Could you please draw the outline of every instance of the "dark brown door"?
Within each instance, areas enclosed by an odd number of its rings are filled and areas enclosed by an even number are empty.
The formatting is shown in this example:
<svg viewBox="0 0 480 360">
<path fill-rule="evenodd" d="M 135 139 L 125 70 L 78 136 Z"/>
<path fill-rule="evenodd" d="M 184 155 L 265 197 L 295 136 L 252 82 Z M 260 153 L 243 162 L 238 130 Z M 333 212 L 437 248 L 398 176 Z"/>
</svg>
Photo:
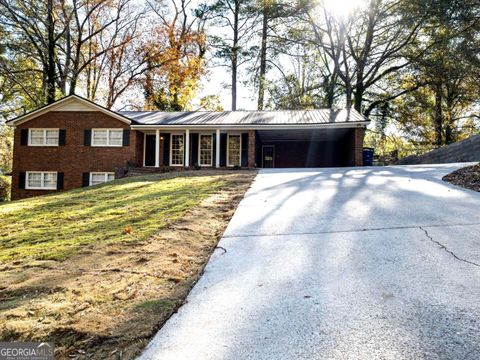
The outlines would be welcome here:
<svg viewBox="0 0 480 360">
<path fill-rule="evenodd" d="M 262 167 L 265 168 L 274 168 L 275 161 L 274 156 L 275 158 L 275 149 L 273 145 L 266 145 L 262 147 Z"/>
<path fill-rule="evenodd" d="M 145 144 L 145 166 L 155 166 L 156 148 L 156 136 L 154 135 L 146 135 L 145 138 L 146 143 Z"/>
</svg>

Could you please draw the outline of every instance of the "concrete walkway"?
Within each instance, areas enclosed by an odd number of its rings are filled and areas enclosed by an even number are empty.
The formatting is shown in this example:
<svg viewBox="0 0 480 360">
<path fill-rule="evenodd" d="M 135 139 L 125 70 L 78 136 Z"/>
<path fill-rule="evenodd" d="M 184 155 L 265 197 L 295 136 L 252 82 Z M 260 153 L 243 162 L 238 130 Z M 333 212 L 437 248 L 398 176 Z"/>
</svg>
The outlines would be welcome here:
<svg viewBox="0 0 480 360">
<path fill-rule="evenodd" d="M 480 194 L 452 186 L 439 179 L 461 165 L 423 165 L 410 167 L 262 170 L 238 208 L 220 244 L 227 252 L 217 250 L 209 263 L 203 276 L 189 295 L 188 302 L 163 326 L 140 359 L 182 360 L 192 359 L 480 359 Z"/>
</svg>

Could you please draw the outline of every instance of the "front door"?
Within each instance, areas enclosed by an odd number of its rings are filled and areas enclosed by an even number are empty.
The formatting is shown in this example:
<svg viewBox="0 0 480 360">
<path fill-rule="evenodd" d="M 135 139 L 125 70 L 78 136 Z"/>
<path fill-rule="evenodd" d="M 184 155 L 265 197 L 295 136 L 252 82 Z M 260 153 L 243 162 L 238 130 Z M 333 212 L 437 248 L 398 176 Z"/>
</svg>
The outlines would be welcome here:
<svg viewBox="0 0 480 360">
<path fill-rule="evenodd" d="M 266 145 L 262 146 L 262 167 L 265 168 L 274 168 L 274 164 L 275 148 L 273 145 Z"/>
<path fill-rule="evenodd" d="M 156 136 L 154 135 L 146 135 L 145 138 L 145 166 L 155 166 L 156 142 Z"/>
</svg>

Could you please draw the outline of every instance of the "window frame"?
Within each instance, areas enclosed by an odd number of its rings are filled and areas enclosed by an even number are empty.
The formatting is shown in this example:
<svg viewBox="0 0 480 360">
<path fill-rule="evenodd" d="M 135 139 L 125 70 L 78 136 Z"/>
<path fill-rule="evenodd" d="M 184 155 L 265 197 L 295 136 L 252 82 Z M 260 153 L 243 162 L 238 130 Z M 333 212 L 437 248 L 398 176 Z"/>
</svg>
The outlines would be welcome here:
<svg viewBox="0 0 480 360">
<path fill-rule="evenodd" d="M 58 147 L 60 142 L 60 129 L 58 128 L 28 128 L 28 140 L 27 144 L 28 146 L 37 147 Z M 32 140 L 32 131 L 43 131 L 43 143 L 41 144 L 33 144 L 31 140 Z M 57 131 L 57 140 L 56 144 L 48 144 L 47 141 L 47 131 Z"/>
<path fill-rule="evenodd" d="M 203 133 L 199 133 L 198 146 L 198 162 L 199 166 L 205 166 L 209 167 L 213 166 L 213 134 L 207 133 L 201 134 Z M 208 164 L 202 164 L 201 161 L 201 150 L 202 152 L 201 143 L 201 138 L 202 136 L 206 136 L 210 137 L 210 163 Z"/>
<path fill-rule="evenodd" d="M 25 174 L 25 189 L 28 190 L 57 190 L 58 184 L 58 172 L 54 171 L 26 171 Z M 29 186 L 29 175 L 31 174 L 41 174 L 41 186 L 39 187 L 32 186 L 34 187 Z M 44 186 L 45 180 L 45 175 L 47 174 L 54 174 L 55 176 L 55 187 L 46 187 Z"/>
<path fill-rule="evenodd" d="M 113 172 L 89 172 L 89 186 L 101 185 L 102 184 L 115 180 L 115 173 Z M 94 184 L 92 184 L 93 176 L 94 175 L 104 175 L 104 181 L 100 183 Z M 108 180 L 108 176 L 111 175 L 113 175 L 113 180 Z"/>
<path fill-rule="evenodd" d="M 241 167 L 242 161 L 242 137 L 241 133 L 236 133 L 230 134 L 231 133 L 227 134 L 227 146 L 226 163 L 227 167 L 234 167 L 236 166 Z M 229 161 L 229 154 L 230 150 L 229 141 L 230 137 L 239 137 L 239 165 L 230 164 Z"/>
<path fill-rule="evenodd" d="M 124 129 L 122 128 L 92 128 L 91 131 L 91 139 L 90 143 L 91 143 L 90 147 L 122 147 L 123 145 L 123 133 Z M 94 135 L 95 131 L 105 131 L 107 132 L 106 137 L 106 144 L 95 144 L 95 137 Z M 110 132 L 113 131 L 117 131 L 121 132 L 122 136 L 121 137 L 121 143 L 119 144 L 110 144 Z"/>
<path fill-rule="evenodd" d="M 180 167 L 184 166 L 185 162 L 185 133 L 171 133 L 170 136 L 170 141 L 169 148 L 170 146 L 169 157 L 169 166 L 173 166 Z M 173 155 L 173 137 L 176 136 L 182 136 L 183 140 L 183 144 L 182 155 L 181 160 L 182 158 L 182 163 L 180 164 L 174 164 L 172 163 Z"/>
</svg>

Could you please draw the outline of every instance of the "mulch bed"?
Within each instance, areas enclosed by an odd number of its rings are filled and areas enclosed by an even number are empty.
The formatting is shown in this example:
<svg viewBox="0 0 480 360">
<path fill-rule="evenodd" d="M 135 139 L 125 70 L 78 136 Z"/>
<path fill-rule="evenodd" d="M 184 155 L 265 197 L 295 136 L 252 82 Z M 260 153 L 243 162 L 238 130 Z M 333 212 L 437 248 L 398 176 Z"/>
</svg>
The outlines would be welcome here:
<svg viewBox="0 0 480 360">
<path fill-rule="evenodd" d="M 444 176 L 442 180 L 449 182 L 455 185 L 461 186 L 468 189 L 480 192 L 480 164 L 477 165 L 466 167 L 453 172 L 445 176 Z"/>
</svg>

